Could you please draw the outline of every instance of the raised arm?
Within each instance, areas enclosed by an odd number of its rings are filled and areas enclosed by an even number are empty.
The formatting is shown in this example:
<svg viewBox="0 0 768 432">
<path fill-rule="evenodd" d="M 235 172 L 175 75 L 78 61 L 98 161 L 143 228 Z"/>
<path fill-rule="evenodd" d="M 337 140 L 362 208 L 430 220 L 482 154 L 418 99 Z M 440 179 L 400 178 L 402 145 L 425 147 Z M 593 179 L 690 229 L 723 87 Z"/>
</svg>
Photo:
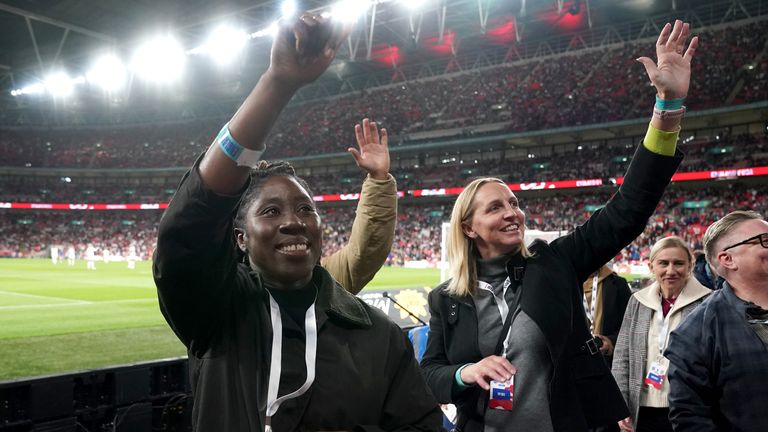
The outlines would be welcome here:
<svg viewBox="0 0 768 432">
<path fill-rule="evenodd" d="M 662 30 L 656 44 L 657 64 L 647 57 L 641 57 L 637 59 L 645 67 L 647 74 L 657 91 L 658 98 L 665 101 L 679 100 L 687 97 L 690 83 L 691 61 L 698 47 L 698 37 L 693 37 L 686 50 L 686 42 L 690 32 L 690 24 L 677 20 L 672 27 L 668 22 Z M 679 131 L 682 117 L 668 117 L 664 119 L 654 115 L 651 121 L 651 127 L 664 131 L 675 132 Z"/>
<path fill-rule="evenodd" d="M 186 175 L 159 224 L 157 246 L 153 262 L 153 273 L 159 296 L 162 313 L 181 340 L 195 353 L 203 352 L 216 329 L 227 319 L 232 319 L 233 293 L 240 285 L 238 279 L 248 276 L 237 270 L 235 248 L 233 238 L 232 215 L 248 179 L 250 167 L 240 166 L 223 151 L 217 139 Z M 241 146 L 252 150 L 263 148 L 263 142 L 279 113 L 298 88 L 318 77 L 329 65 L 345 30 L 331 22 L 305 14 L 300 18 L 282 23 L 273 45 L 270 66 L 228 125 L 228 131 Z"/>
<path fill-rule="evenodd" d="M 248 150 L 264 150 L 264 141 L 280 113 L 300 87 L 313 81 L 325 71 L 335 57 L 336 50 L 348 31 L 341 23 L 306 13 L 298 18 L 282 22 L 273 43 L 269 68 L 261 77 L 255 87 L 241 106 L 228 123 L 229 133 L 238 144 Z M 241 190 L 248 178 L 250 166 L 239 166 L 220 147 L 217 140 L 211 145 L 200 166 L 200 174 L 205 185 L 213 191 L 220 194 L 234 194 Z"/>
<path fill-rule="evenodd" d="M 638 59 L 645 67 L 649 78 L 657 91 L 657 99 L 650 125 L 642 144 L 636 151 L 621 187 L 604 208 L 598 211 L 583 225 L 579 227 L 570 235 L 562 237 L 553 243 L 571 262 L 580 280 L 584 280 L 603 263 L 611 259 L 624 247 L 641 234 L 682 158 L 682 154 L 675 148 L 684 111 L 683 102 L 688 93 L 692 58 L 698 46 L 698 38 L 694 37 L 686 49 L 686 41 L 689 35 L 689 25 L 678 20 L 674 25 L 668 24 L 662 30 L 656 44 L 657 63 L 645 56 Z"/>
<path fill-rule="evenodd" d="M 322 264 L 341 285 L 353 294 L 357 294 L 374 276 L 384 263 L 392 247 L 397 213 L 397 195 L 395 179 L 389 174 L 390 164 L 387 129 L 382 128 L 380 136 L 376 123 L 363 118 L 362 125 L 355 125 L 355 133 L 358 149 L 348 148 L 358 166 L 368 174 L 364 182 L 350 236 L 348 243 L 342 249 L 323 259 Z"/>
</svg>

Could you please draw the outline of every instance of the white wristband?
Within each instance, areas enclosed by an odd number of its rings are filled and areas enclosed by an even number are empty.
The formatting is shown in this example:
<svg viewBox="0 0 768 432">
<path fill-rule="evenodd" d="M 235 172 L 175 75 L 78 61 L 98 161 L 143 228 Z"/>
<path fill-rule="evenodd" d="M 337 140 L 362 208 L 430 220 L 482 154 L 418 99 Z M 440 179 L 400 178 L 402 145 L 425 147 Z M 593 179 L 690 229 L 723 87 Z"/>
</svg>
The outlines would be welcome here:
<svg viewBox="0 0 768 432">
<path fill-rule="evenodd" d="M 662 110 L 658 108 L 654 107 L 653 113 L 653 117 L 661 119 L 669 119 L 682 118 L 686 112 L 686 107 L 684 106 L 680 108 L 675 110 Z"/>
</svg>

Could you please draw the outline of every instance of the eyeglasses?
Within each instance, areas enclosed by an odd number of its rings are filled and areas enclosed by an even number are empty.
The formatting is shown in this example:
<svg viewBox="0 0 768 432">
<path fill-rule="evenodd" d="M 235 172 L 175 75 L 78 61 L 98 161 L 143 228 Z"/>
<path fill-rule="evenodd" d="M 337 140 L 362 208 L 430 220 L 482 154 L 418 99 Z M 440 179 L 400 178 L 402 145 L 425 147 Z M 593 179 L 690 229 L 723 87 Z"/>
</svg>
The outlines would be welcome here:
<svg viewBox="0 0 768 432">
<path fill-rule="evenodd" d="M 751 243 L 758 239 L 760 245 L 764 248 L 768 248 L 768 233 L 762 233 L 737 243 L 729 246 L 723 249 L 723 252 L 729 249 L 745 244 Z"/>
</svg>

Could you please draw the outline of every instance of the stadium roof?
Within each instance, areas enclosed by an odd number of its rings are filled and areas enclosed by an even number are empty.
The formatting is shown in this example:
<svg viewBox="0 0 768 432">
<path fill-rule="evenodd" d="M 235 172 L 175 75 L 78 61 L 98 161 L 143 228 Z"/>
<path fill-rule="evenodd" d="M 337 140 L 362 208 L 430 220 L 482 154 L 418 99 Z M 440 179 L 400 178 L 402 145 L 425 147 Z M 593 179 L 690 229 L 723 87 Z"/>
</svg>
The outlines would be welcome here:
<svg viewBox="0 0 768 432">
<path fill-rule="evenodd" d="M 517 43 L 577 32 L 662 16 L 666 19 L 672 14 L 683 17 L 695 10 L 719 20 L 732 13 L 734 20 L 758 0 L 424 0 L 422 8 L 411 12 L 404 3 L 416 4 L 417 0 L 378 0 L 358 22 L 356 28 L 339 55 L 339 59 L 326 76 L 325 81 L 338 81 L 356 76 L 366 77 L 391 75 L 393 69 L 479 51 L 504 49 Z M 266 29 L 279 17 L 283 0 L 232 0 L 225 2 L 198 0 L 88 0 L 0 0 L 0 114 L 9 124 L 7 112 L 31 106 L 57 105 L 59 111 L 68 105 L 48 98 L 11 98 L 10 91 L 42 80 L 53 70 L 67 70 L 71 75 L 84 74 L 96 55 L 109 50 L 126 59 L 139 43 L 149 35 L 163 31 L 173 33 L 186 50 L 202 44 L 215 26 L 225 23 L 238 26 L 251 33 Z M 248 91 L 267 64 L 270 37 L 251 39 L 236 67 L 226 72 L 216 71 L 207 59 L 196 59 L 187 66 L 194 69 L 183 88 L 172 88 L 172 99 L 190 103 L 215 99 L 239 99 Z M 317 11 L 329 11 L 337 0 L 298 0 L 299 8 Z M 134 83 L 131 96 L 122 98 L 138 106 L 146 105 L 147 99 L 132 93 L 142 92 L 140 83 Z M 75 108 L 82 109 L 98 101 L 98 97 L 79 99 Z M 355 87 L 364 87 L 380 83 L 365 81 Z M 346 0 L 359 5 L 363 0 Z"/>
</svg>

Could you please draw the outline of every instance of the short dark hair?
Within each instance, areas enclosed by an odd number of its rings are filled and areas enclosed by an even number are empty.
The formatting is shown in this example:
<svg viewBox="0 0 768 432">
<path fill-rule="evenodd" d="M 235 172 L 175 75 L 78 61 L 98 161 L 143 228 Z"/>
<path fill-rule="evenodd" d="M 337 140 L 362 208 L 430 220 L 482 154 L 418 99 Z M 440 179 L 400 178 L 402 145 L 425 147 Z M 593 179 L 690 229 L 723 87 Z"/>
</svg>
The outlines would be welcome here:
<svg viewBox="0 0 768 432">
<path fill-rule="evenodd" d="M 705 232 L 703 237 L 706 259 L 715 271 L 719 274 L 720 266 L 717 256 L 723 246 L 719 242 L 734 230 L 737 225 L 749 220 L 763 220 L 760 214 L 754 211 L 737 210 L 726 215 L 709 226 Z"/>
<path fill-rule="evenodd" d="M 268 178 L 281 176 L 295 179 L 311 198 L 313 194 L 309 186 L 305 180 L 297 175 L 293 166 L 288 161 L 268 161 L 262 160 L 250 171 L 250 182 L 240 201 L 234 221 L 235 228 L 244 229 L 247 212 L 251 204 L 259 194 L 264 183 Z"/>
</svg>

